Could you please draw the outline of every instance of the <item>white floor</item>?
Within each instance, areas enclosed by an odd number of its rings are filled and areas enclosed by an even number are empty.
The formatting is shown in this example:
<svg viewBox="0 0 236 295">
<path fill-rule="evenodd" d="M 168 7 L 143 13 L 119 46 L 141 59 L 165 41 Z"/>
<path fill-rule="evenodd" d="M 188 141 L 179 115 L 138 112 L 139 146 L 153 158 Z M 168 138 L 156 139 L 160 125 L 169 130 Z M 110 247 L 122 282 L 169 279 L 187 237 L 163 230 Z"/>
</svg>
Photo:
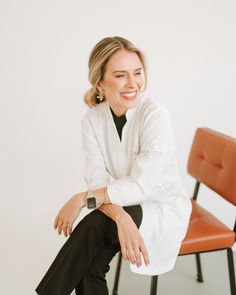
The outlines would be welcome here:
<svg viewBox="0 0 236 295">
<path fill-rule="evenodd" d="M 170 272 L 159 277 L 157 295 L 200 295 L 230 295 L 227 258 L 226 251 L 221 251 L 219 252 L 215 252 L 202 254 L 202 263 L 204 282 L 200 283 L 196 282 L 196 272 L 195 257 L 194 255 L 178 257 L 175 269 Z M 130 271 L 128 264 L 123 261 L 119 289 L 119 295 L 128 295 L 132 294 L 139 295 L 148 295 L 150 286 L 150 277 L 135 274 Z M 114 279 L 114 275 L 116 263 L 116 257 L 111 264 L 111 269 L 108 274 L 107 277 L 110 293 L 111 294 L 112 286 Z M 234 255 L 234 261 L 236 258 L 234 253 Z M 236 267 L 236 260 L 235 263 Z"/>
</svg>

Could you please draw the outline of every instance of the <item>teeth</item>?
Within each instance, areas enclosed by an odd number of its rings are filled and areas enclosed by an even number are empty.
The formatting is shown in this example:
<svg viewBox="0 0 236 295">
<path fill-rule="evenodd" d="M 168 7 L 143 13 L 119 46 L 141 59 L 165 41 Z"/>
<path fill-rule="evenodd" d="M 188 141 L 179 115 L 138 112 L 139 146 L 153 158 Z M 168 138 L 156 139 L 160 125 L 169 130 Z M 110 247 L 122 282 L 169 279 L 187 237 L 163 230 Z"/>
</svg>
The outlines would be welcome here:
<svg viewBox="0 0 236 295">
<path fill-rule="evenodd" d="M 127 93 L 124 93 L 122 94 L 128 97 L 130 97 L 135 96 L 136 92 L 131 92 Z"/>
</svg>

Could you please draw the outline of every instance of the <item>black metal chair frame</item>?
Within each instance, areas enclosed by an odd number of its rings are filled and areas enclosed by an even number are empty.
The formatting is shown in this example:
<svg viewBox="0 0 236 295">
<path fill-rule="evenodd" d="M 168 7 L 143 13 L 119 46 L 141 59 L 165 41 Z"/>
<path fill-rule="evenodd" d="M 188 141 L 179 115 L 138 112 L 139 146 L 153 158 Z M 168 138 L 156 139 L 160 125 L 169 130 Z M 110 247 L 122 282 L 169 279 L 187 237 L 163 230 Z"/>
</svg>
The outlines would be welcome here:
<svg viewBox="0 0 236 295">
<path fill-rule="evenodd" d="M 200 256 L 201 253 L 213 252 L 218 251 L 227 250 L 227 254 L 228 266 L 229 275 L 230 287 L 231 295 L 236 295 L 236 289 L 235 276 L 234 263 L 233 252 L 231 248 L 225 248 L 223 249 L 216 249 L 216 250 L 185 254 L 181 254 L 178 256 L 193 255 L 195 254 L 196 259 L 197 271 L 197 282 L 203 282 L 203 278 L 202 271 Z M 122 262 L 122 257 L 121 253 L 119 253 L 117 265 L 116 269 L 115 278 L 113 289 L 113 295 L 118 295 L 118 287 L 120 275 L 121 266 Z M 151 277 L 150 295 L 157 295 L 158 276 L 159 275 L 156 275 Z M 197 180 L 195 187 L 192 200 L 196 200 L 198 195 L 200 184 L 199 180 L 198 182 Z M 234 229 L 233 229 L 236 234 L 236 221 L 235 219 Z"/>
</svg>

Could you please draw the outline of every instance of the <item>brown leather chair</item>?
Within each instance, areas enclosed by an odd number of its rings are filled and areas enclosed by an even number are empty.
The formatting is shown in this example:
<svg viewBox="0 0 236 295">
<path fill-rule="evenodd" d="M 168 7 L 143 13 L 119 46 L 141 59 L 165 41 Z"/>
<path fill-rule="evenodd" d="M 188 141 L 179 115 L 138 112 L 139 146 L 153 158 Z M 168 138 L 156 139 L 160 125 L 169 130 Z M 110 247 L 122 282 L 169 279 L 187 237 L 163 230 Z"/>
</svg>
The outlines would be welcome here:
<svg viewBox="0 0 236 295">
<path fill-rule="evenodd" d="M 189 157 L 187 170 L 190 175 L 196 179 L 196 183 L 192 199 L 192 212 L 188 229 L 186 236 L 182 243 L 180 250 L 179 255 L 184 255 L 195 254 L 197 266 L 197 282 L 203 282 L 200 259 L 200 253 L 223 250 L 227 251 L 228 264 L 231 295 L 236 295 L 236 291 L 234 265 L 232 247 L 236 239 L 236 221 L 233 230 L 230 229 L 212 214 L 197 204 L 197 197 L 200 184 L 202 183 L 222 197 L 222 198 L 235 206 L 236 204 L 236 139 L 230 137 L 207 128 L 198 128 L 195 135 Z M 118 286 L 121 263 L 122 259 L 121 254 L 119 254 L 113 290 L 113 295 L 117 295 Z M 152 276 L 151 281 L 150 295 L 157 295 L 157 286 L 158 276 Z"/>
</svg>

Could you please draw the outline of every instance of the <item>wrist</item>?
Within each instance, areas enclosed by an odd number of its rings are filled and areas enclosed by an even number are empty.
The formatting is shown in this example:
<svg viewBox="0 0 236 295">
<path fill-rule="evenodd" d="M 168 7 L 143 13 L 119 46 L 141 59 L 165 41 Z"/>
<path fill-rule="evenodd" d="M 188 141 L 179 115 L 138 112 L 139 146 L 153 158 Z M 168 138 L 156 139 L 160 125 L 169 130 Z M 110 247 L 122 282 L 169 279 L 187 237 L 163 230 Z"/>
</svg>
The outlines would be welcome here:
<svg viewBox="0 0 236 295">
<path fill-rule="evenodd" d="M 99 189 L 95 191 L 94 191 L 96 198 L 98 207 L 99 206 L 100 206 L 104 204 L 105 202 L 105 188 L 100 188 L 102 189 Z"/>
<path fill-rule="evenodd" d="M 105 191 L 104 204 L 110 204 L 111 202 L 109 198 L 108 191 L 107 192 L 107 187 L 105 187 Z"/>
<path fill-rule="evenodd" d="M 97 206 L 101 206 L 101 205 L 110 203 L 110 201 L 107 194 L 107 188 L 105 187 L 95 190 L 90 191 L 95 195 L 97 204 Z"/>
<path fill-rule="evenodd" d="M 79 193 L 74 196 L 74 198 L 75 198 L 78 205 L 81 209 L 85 207 L 86 205 L 86 198 L 87 192 L 82 192 L 84 193 Z"/>
<path fill-rule="evenodd" d="M 127 219 L 131 218 L 129 214 L 124 210 L 123 211 L 118 213 L 115 217 L 115 220 L 114 220 L 116 223 L 118 225 L 124 222 L 126 223 Z"/>
<path fill-rule="evenodd" d="M 107 192 L 107 188 L 105 187 L 95 190 L 88 190 L 85 197 L 85 206 L 87 206 L 87 208 L 92 209 L 96 208 L 104 204 L 109 204 L 110 202 Z"/>
</svg>

